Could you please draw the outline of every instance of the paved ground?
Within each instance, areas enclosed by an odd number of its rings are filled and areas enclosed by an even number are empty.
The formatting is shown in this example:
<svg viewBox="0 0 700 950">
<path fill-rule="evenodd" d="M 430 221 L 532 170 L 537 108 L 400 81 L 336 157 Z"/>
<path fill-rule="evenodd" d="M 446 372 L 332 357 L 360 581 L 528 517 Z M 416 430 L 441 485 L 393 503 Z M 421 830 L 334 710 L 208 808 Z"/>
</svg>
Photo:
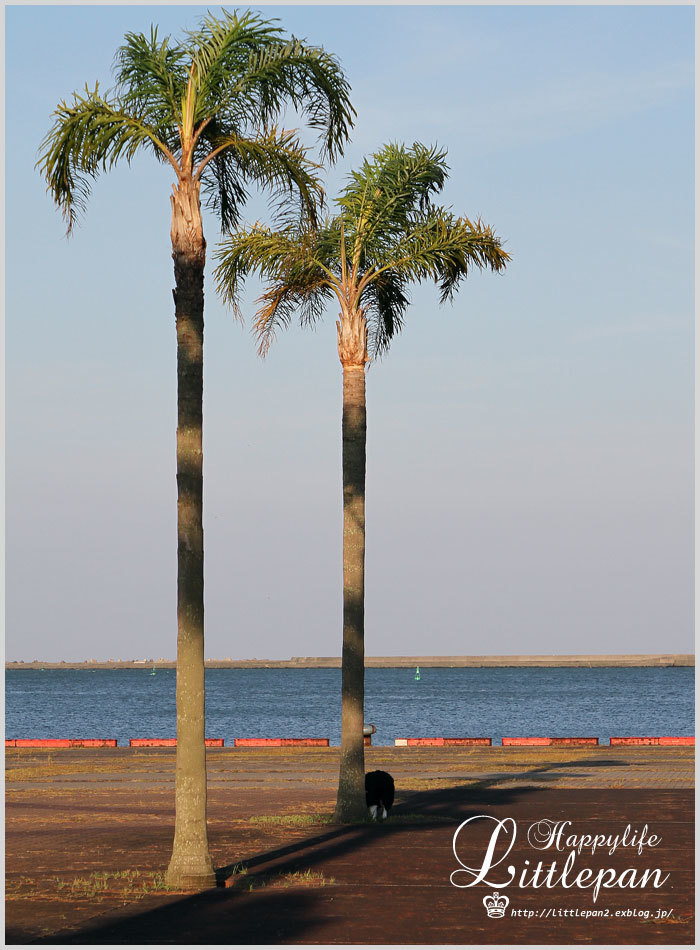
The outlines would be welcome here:
<svg viewBox="0 0 700 950">
<path fill-rule="evenodd" d="M 210 843 L 221 887 L 196 897 L 165 891 L 162 876 L 172 845 L 174 750 L 7 750 L 6 813 L 7 943 L 188 944 L 424 944 L 693 944 L 693 748 L 471 749 L 439 748 L 368 748 L 367 767 L 388 769 L 396 779 L 398 801 L 388 823 L 346 827 L 330 825 L 338 763 L 337 749 L 208 750 Z M 623 842 L 615 850 L 583 844 L 568 877 L 590 868 L 589 883 L 602 871 L 609 883 L 594 901 L 592 889 L 557 880 L 574 844 L 535 849 L 528 840 L 528 830 L 542 820 L 571 822 L 564 834 L 619 835 L 646 830 L 660 839 L 636 849 Z M 481 815 L 457 834 L 457 853 L 463 864 L 476 869 L 482 863 L 496 819 L 513 818 L 518 832 L 508 857 L 475 887 L 456 888 L 449 878 L 459 867 L 452 838 L 463 821 Z M 497 890 L 510 900 L 503 919 L 489 918 L 481 900 Z M 494 863 L 505 851 L 503 833 L 497 842 Z M 543 863 L 537 887 L 531 878 L 538 861 Z M 644 882 L 640 875 L 655 869 L 664 872 Z M 504 887 L 509 863 L 514 867 L 514 880 Z"/>
</svg>

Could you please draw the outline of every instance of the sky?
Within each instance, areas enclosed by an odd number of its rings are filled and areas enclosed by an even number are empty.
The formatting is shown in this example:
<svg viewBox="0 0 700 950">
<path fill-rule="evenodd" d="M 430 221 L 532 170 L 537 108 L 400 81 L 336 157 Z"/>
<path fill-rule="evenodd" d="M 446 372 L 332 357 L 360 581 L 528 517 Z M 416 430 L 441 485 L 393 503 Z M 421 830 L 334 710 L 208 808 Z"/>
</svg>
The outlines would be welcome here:
<svg viewBox="0 0 700 950">
<path fill-rule="evenodd" d="M 645 653 L 688 652 L 693 646 L 693 7 L 671 6 L 260 6 L 253 8 L 338 57 L 350 83 L 357 121 L 344 157 L 324 177 L 331 197 L 362 158 L 391 141 L 445 146 L 451 173 L 440 202 L 492 225 L 513 258 L 504 274 L 471 274 L 452 305 L 440 306 L 434 285 L 415 287 L 404 330 L 367 377 L 366 646 L 367 655 Z M 195 6 L 6 6 L 6 659 L 174 658 L 176 650 L 176 357 L 169 232 L 171 173 L 147 155 L 96 180 L 85 217 L 70 239 L 34 165 L 57 103 L 96 81 L 109 89 L 113 56 L 127 31 L 182 35 L 207 9 Z M 206 213 L 204 433 L 206 657 L 273 658 L 340 655 L 342 631 L 341 377 L 333 308 L 314 331 L 292 326 L 261 361 L 249 328 L 257 288 L 251 284 L 241 325 L 216 297 L 211 261 L 221 230 Z M 266 200 L 255 195 L 243 218 L 266 220 Z"/>
</svg>

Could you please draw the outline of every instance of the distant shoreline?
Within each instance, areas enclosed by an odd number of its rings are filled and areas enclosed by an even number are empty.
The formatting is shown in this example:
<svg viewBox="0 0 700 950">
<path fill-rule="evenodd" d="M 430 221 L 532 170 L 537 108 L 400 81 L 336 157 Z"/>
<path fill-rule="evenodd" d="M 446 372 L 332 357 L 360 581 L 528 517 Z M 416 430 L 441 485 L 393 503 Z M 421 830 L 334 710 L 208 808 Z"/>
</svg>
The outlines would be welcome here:
<svg viewBox="0 0 700 950">
<path fill-rule="evenodd" d="M 611 655 L 531 655 L 366 657 L 365 668 L 407 668 L 418 666 L 426 668 L 553 667 L 692 667 L 695 663 L 693 654 L 615 654 Z M 6 662 L 5 670 L 57 670 L 140 669 L 151 667 L 158 669 L 175 669 L 175 660 L 151 659 L 140 660 L 111 660 L 101 661 L 93 659 L 80 662 L 68 661 L 57 662 L 36 660 L 29 662 Z M 243 660 L 205 660 L 205 667 L 210 669 L 339 669 L 341 665 L 340 657 L 293 657 L 286 660 L 253 659 Z"/>
</svg>

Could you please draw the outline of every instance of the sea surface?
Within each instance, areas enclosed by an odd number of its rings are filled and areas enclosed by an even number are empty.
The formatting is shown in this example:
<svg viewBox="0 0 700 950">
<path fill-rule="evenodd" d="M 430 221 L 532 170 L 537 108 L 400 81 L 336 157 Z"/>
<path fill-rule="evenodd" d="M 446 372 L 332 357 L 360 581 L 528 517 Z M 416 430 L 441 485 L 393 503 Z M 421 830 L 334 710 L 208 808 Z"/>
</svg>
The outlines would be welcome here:
<svg viewBox="0 0 700 950">
<path fill-rule="evenodd" d="M 502 736 L 593 736 L 607 742 L 611 735 L 694 735 L 693 668 L 424 668 L 417 683 L 412 669 L 367 669 L 366 675 L 365 721 L 376 726 L 373 745 L 393 745 L 396 737 L 454 736 L 491 737 L 499 745 Z M 146 670 L 27 670 L 6 672 L 6 738 L 117 738 L 119 745 L 128 745 L 129 738 L 176 736 L 175 670 L 160 670 L 153 676 Z M 340 670 L 331 669 L 214 669 L 206 671 L 206 735 L 232 744 L 235 737 L 328 737 L 332 746 L 340 743 Z"/>
</svg>

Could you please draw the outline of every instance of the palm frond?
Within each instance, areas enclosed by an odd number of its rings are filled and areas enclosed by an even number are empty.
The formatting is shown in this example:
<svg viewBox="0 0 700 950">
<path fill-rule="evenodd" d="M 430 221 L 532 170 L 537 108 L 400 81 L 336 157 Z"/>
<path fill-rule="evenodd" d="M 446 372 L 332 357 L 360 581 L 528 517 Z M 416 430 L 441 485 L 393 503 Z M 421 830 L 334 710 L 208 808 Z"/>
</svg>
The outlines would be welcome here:
<svg viewBox="0 0 700 950">
<path fill-rule="evenodd" d="M 333 292 L 322 277 L 316 282 L 310 281 L 304 284 L 294 285 L 285 280 L 272 286 L 256 301 L 260 306 L 255 315 L 253 329 L 258 345 L 258 354 L 263 357 L 267 354 L 279 330 L 288 327 L 295 315 L 299 315 L 301 325 L 313 325 L 319 320 L 325 311 L 327 303 L 333 296 Z"/>
<path fill-rule="evenodd" d="M 247 276 L 254 273 L 265 279 L 278 281 L 287 276 L 296 286 L 306 282 L 314 283 L 329 276 L 324 272 L 325 262 L 317 259 L 314 253 L 316 249 L 311 231 L 303 235 L 293 228 L 282 231 L 275 231 L 264 225 L 257 223 L 250 227 L 230 233 L 215 249 L 214 256 L 219 263 L 214 272 L 218 288 L 225 302 L 232 306 L 237 306 L 239 293 Z"/>
<path fill-rule="evenodd" d="M 240 83 L 242 95 L 255 97 L 259 101 L 261 112 L 267 122 L 288 101 L 302 114 L 306 116 L 310 126 L 320 131 L 322 146 L 321 157 L 334 161 L 342 152 L 354 122 L 355 111 L 349 100 L 350 87 L 336 59 L 322 48 L 307 46 L 304 41 L 292 37 L 288 42 L 275 44 L 251 57 L 246 75 Z"/>
<path fill-rule="evenodd" d="M 468 270 L 476 266 L 480 271 L 488 268 L 497 273 L 502 272 L 511 258 L 504 248 L 500 239 L 490 226 L 485 225 L 479 218 L 475 223 L 464 217 L 455 220 L 452 226 L 456 248 L 453 252 L 445 255 L 440 276 L 440 299 L 441 303 L 451 300 L 462 279 L 467 278 Z"/>
<path fill-rule="evenodd" d="M 72 105 L 61 102 L 54 113 L 54 124 L 40 146 L 37 166 L 48 183 L 48 190 L 61 210 L 71 232 L 79 215 L 84 212 L 91 182 L 103 171 L 110 169 L 123 157 L 129 164 L 140 147 L 151 147 L 160 160 L 173 160 L 167 147 L 158 137 L 154 129 L 143 120 L 121 109 L 119 103 L 112 104 L 101 97 L 97 83 L 92 91 L 87 86 L 83 97 L 75 92 Z"/>
<path fill-rule="evenodd" d="M 241 209 L 248 200 L 249 193 L 244 180 L 238 172 L 237 164 L 228 157 L 224 151 L 213 156 L 203 179 L 204 189 L 203 195 L 205 205 L 217 215 L 222 231 L 230 230 L 238 225 Z M 213 121 L 207 131 L 212 133 L 212 138 L 216 141 L 221 141 L 223 137 L 219 135 L 216 123 Z"/>
<path fill-rule="evenodd" d="M 281 40 L 281 31 L 273 24 L 277 21 L 265 21 L 260 16 L 249 11 L 242 13 L 222 10 L 223 18 L 219 19 L 210 13 L 201 20 L 199 29 L 187 33 L 189 50 L 194 67 L 198 101 L 197 105 L 196 120 L 201 121 L 210 115 L 220 115 L 229 113 L 232 107 L 239 121 L 252 112 L 259 121 L 263 122 L 255 103 L 249 102 L 243 92 L 241 79 L 246 75 L 250 61 L 260 51 Z"/>
<path fill-rule="evenodd" d="M 310 126 L 321 131 L 322 155 L 334 160 L 342 151 L 352 126 L 355 113 L 349 99 L 350 88 L 336 59 L 321 48 L 313 47 L 293 37 L 287 40 L 276 26 L 249 12 L 242 14 L 223 10 L 223 20 L 209 15 L 202 20 L 199 29 L 188 34 L 196 76 L 197 96 L 196 121 L 202 121 L 210 115 L 216 116 L 223 127 L 251 130 L 250 122 L 265 126 L 275 119 L 287 102 L 307 116 Z"/>
<path fill-rule="evenodd" d="M 239 299 L 246 278 L 253 273 L 270 282 L 270 286 L 257 302 L 261 305 L 256 313 L 254 327 L 261 355 L 266 353 L 278 329 L 288 325 L 295 311 L 299 311 L 301 322 L 314 323 L 323 312 L 326 299 L 333 294 L 333 276 L 323 258 L 323 245 L 318 242 L 318 232 L 306 231 L 290 228 L 285 231 L 273 231 L 262 225 L 256 224 L 250 228 L 230 234 L 215 250 L 215 257 L 219 262 L 214 272 L 218 290 L 225 301 L 240 315 Z"/>
<path fill-rule="evenodd" d="M 182 102 L 187 83 L 187 71 L 186 52 L 181 46 L 170 47 L 168 37 L 159 42 L 156 26 L 152 27 L 148 38 L 144 34 L 126 33 L 124 44 L 118 48 L 115 58 L 114 69 L 117 93 L 124 107 L 137 114 L 148 116 L 149 122 L 157 128 L 168 129 L 171 141 L 178 124 L 182 124 Z"/>
<path fill-rule="evenodd" d="M 440 283 L 441 303 L 452 297 L 459 284 L 473 267 L 481 269 L 488 267 L 495 271 L 502 271 L 510 258 L 491 228 L 478 221 L 474 224 L 467 218 L 456 218 L 443 208 L 431 206 L 403 237 L 386 248 L 386 253 L 378 255 L 374 269 L 367 272 L 364 279 L 368 282 L 387 272 L 399 274 L 405 280 L 417 281 L 431 279 Z"/>
<path fill-rule="evenodd" d="M 353 237 L 356 256 L 362 250 L 370 250 L 371 243 L 378 235 L 381 242 L 391 242 L 406 232 L 412 220 L 429 206 L 431 197 L 442 190 L 447 177 L 446 151 L 414 143 L 410 149 L 398 144 L 389 144 L 364 161 L 360 169 L 351 173 L 345 188 L 337 200 L 346 222 L 346 228 Z"/>
<path fill-rule="evenodd" d="M 361 296 L 361 303 L 364 310 L 368 328 L 368 347 L 370 359 L 374 360 L 384 355 L 388 350 L 391 340 L 403 328 L 403 316 L 410 303 L 407 291 L 407 280 L 400 275 L 389 270 L 384 272 L 368 284 Z"/>
<path fill-rule="evenodd" d="M 246 196 L 242 182 L 252 182 L 271 193 L 276 219 L 288 225 L 292 220 L 307 219 L 313 222 L 317 219 L 318 208 L 323 202 L 323 190 L 315 173 L 320 167 L 308 158 L 307 150 L 292 132 L 271 128 L 249 139 L 236 134 L 216 136 L 217 128 L 215 124 L 206 130 L 205 136 L 211 150 L 196 172 L 196 177 L 201 177 L 208 203 L 219 213 L 224 231 L 238 226 L 240 202 Z"/>
<path fill-rule="evenodd" d="M 245 72 L 251 55 L 255 54 L 259 49 L 282 39 L 281 30 L 275 26 L 276 20 L 266 21 L 251 11 L 240 12 L 222 9 L 223 18 L 219 19 L 210 13 L 203 17 L 197 30 L 187 31 L 188 47 L 196 69 L 198 89 L 203 92 L 219 90 L 237 76 Z"/>
</svg>

